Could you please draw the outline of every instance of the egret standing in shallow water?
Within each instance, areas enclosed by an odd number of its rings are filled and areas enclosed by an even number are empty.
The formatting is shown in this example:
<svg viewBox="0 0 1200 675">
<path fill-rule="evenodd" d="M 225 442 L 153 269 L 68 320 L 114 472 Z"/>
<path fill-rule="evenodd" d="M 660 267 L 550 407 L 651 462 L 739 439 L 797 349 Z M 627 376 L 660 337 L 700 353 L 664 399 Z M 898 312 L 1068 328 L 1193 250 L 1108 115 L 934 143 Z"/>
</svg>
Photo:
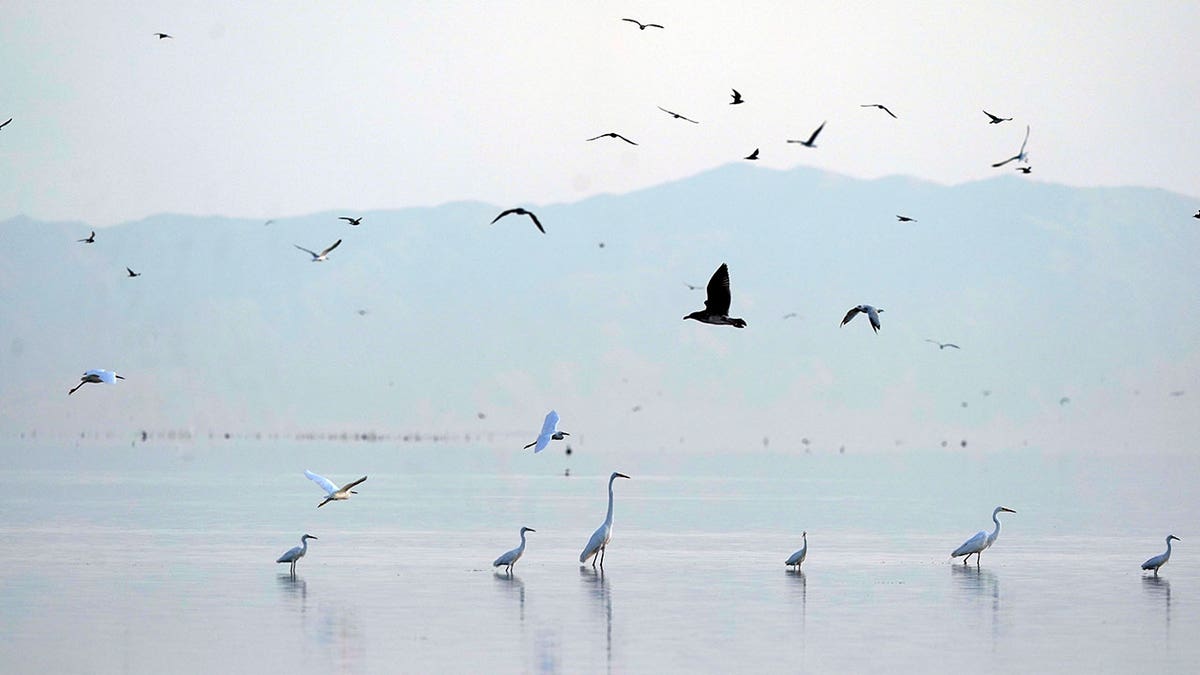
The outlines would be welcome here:
<svg viewBox="0 0 1200 675">
<path fill-rule="evenodd" d="M 802 532 L 803 542 L 804 542 L 802 548 L 793 553 L 785 562 L 785 566 L 794 566 L 798 570 L 806 558 L 807 550 L 807 531 Z"/>
<path fill-rule="evenodd" d="M 365 481 L 368 476 L 364 476 L 339 488 L 333 483 L 325 478 L 308 470 L 305 470 L 305 476 L 314 482 L 319 486 L 327 493 L 327 497 L 316 507 L 319 508 L 330 501 L 348 499 L 350 494 L 357 494 L 352 488 Z"/>
<path fill-rule="evenodd" d="M 1158 571 L 1160 567 L 1168 562 L 1171 554 L 1171 544 L 1172 540 L 1182 540 L 1172 534 L 1166 537 L 1167 550 L 1163 553 L 1147 560 L 1141 565 L 1141 569 L 1146 570 L 1153 570 L 1154 576 L 1158 576 Z"/>
<path fill-rule="evenodd" d="M 570 432 L 558 431 L 556 427 L 560 418 L 558 414 L 555 410 L 551 410 L 545 417 L 542 429 L 535 441 L 525 445 L 523 449 L 527 449 L 531 447 L 535 447 L 535 454 L 540 452 L 546 448 L 550 440 L 563 440 Z"/>
<path fill-rule="evenodd" d="M 964 566 L 973 553 L 976 557 L 976 562 L 978 567 L 980 559 L 980 553 L 990 547 L 997 538 L 1000 531 L 1000 523 L 997 517 L 998 512 L 1005 512 L 1016 513 L 1015 511 L 1006 507 L 998 506 L 993 510 L 992 519 L 995 524 L 994 530 L 989 534 L 985 531 L 980 531 L 951 553 L 951 558 L 965 556 L 963 562 Z"/>
<path fill-rule="evenodd" d="M 299 559 L 305 556 L 307 549 L 307 539 L 313 539 L 315 540 L 319 538 L 308 534 L 304 534 L 301 539 L 301 545 L 293 547 L 280 556 L 276 562 L 279 563 L 290 563 L 290 573 L 294 578 L 296 564 Z"/>
<path fill-rule="evenodd" d="M 519 546 L 506 552 L 500 556 L 494 561 L 493 566 L 495 567 L 506 566 L 506 573 L 511 575 L 513 565 L 522 557 L 526 544 L 526 532 L 537 532 L 532 528 L 522 526 L 520 530 L 520 536 L 521 542 Z"/>
<path fill-rule="evenodd" d="M 126 379 L 112 371 L 101 369 L 90 369 L 81 376 L 80 383 L 73 388 L 69 390 L 68 395 L 72 394 L 86 383 L 114 383 L 116 379 Z"/>
<path fill-rule="evenodd" d="M 616 478 L 631 478 L 627 475 L 614 471 L 610 476 L 608 487 L 608 507 L 605 521 L 593 534 L 579 557 L 579 562 L 584 565 L 590 557 L 592 561 L 592 568 L 596 567 L 598 557 L 600 567 L 603 568 L 604 551 L 610 539 L 613 517 L 613 483 Z"/>
</svg>

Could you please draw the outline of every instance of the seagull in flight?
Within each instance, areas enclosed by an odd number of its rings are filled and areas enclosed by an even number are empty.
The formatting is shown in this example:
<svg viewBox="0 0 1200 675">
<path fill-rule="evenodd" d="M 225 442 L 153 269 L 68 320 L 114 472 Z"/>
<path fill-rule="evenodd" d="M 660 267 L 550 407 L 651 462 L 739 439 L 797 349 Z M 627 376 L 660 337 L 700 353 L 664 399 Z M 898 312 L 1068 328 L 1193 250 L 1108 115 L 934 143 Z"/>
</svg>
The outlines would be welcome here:
<svg viewBox="0 0 1200 675">
<path fill-rule="evenodd" d="M 707 297 L 705 301 L 705 309 L 697 311 L 685 316 L 683 320 L 692 319 L 705 323 L 716 325 L 731 325 L 742 329 L 748 324 L 742 319 L 728 316 L 731 301 L 730 282 L 727 266 L 724 262 L 712 276 L 706 288 Z"/>
<path fill-rule="evenodd" d="M 661 107 L 662 106 L 656 106 L 660 110 L 670 115 L 676 119 L 681 119 L 690 122 L 694 124 L 698 124 L 700 123 L 685 116 Z"/>
<path fill-rule="evenodd" d="M 902 215 L 897 215 L 898 222 L 917 222 L 917 220 L 913 218 Z"/>
<path fill-rule="evenodd" d="M 160 40 L 165 39 L 173 39 L 173 36 L 165 33 L 159 32 L 153 34 Z"/>
<path fill-rule="evenodd" d="M 137 273 L 128 267 L 125 269 L 127 269 L 128 277 L 131 278 L 137 277 L 141 276 L 141 273 Z"/>
<path fill-rule="evenodd" d="M 757 147 L 752 153 L 743 159 L 750 160 L 755 160 L 759 159 L 759 150 Z"/>
<path fill-rule="evenodd" d="M 663 25 L 655 23 L 648 23 L 644 24 L 637 20 L 629 18 L 623 18 L 622 21 L 634 23 L 638 26 L 640 30 L 645 30 L 646 28 L 653 27 L 662 29 L 666 29 Z"/>
<path fill-rule="evenodd" d="M 557 430 L 557 425 L 560 419 L 558 414 L 555 410 L 551 410 L 545 417 L 541 431 L 535 441 L 525 445 L 523 449 L 527 449 L 531 447 L 535 447 L 535 454 L 540 452 L 545 449 L 551 440 L 562 440 L 570 433 Z"/>
<path fill-rule="evenodd" d="M 815 130 L 807 140 L 787 140 L 788 143 L 798 143 L 806 147 L 815 148 L 815 141 L 817 137 L 823 129 L 826 123 L 823 121 L 821 125 Z"/>
<path fill-rule="evenodd" d="M 878 314 L 883 312 L 883 309 L 878 309 L 870 305 L 860 304 L 847 312 L 840 325 L 843 326 L 853 319 L 859 313 L 866 313 L 873 331 L 877 333 L 881 327 L 880 320 Z"/>
<path fill-rule="evenodd" d="M 351 489 L 368 479 L 366 475 L 339 488 L 334 483 L 323 477 L 308 470 L 305 470 L 304 475 L 323 489 L 327 493 L 327 497 L 316 507 L 319 508 L 329 502 L 337 500 L 347 500 L 351 494 L 357 494 L 357 492 Z"/>
<path fill-rule="evenodd" d="M 354 218 L 348 217 L 339 217 L 339 219 L 347 221 L 351 226 L 357 226 L 361 224 L 363 217 Z"/>
<path fill-rule="evenodd" d="M 731 89 L 732 93 L 731 95 L 733 100 L 731 101 L 730 105 L 735 105 L 744 103 L 742 96 L 736 89 Z"/>
<path fill-rule="evenodd" d="M 6 126 L 13 121 L 13 118 L 9 118 L 8 120 L 1 124 L 0 125 L 0 129 L 2 129 Z"/>
<path fill-rule="evenodd" d="M 68 395 L 72 394 L 86 383 L 115 383 L 115 379 L 126 379 L 112 371 L 101 369 L 89 369 L 80 379 L 80 383 L 70 390 L 69 389 Z"/>
<path fill-rule="evenodd" d="M 981 111 L 990 118 L 988 124 L 999 124 L 1005 121 L 1011 121 L 1013 118 L 1003 118 L 992 114 L 985 110 Z"/>
<path fill-rule="evenodd" d="M 899 118 L 883 104 L 863 104 L 859 107 L 873 107 L 882 110 L 897 120 Z"/>
<path fill-rule="evenodd" d="M 993 164 L 992 167 L 999 167 L 1015 160 L 1022 163 L 1028 163 L 1026 149 L 1026 145 L 1029 137 L 1030 129 L 1028 124 L 1025 137 L 1020 150 L 1018 154 L 1005 160 Z"/>
<path fill-rule="evenodd" d="M 495 223 L 502 218 L 510 214 L 525 215 L 529 216 L 539 231 L 545 234 L 545 231 L 537 217 L 534 213 L 523 208 L 518 207 L 506 210 L 502 212 L 494 218 L 491 224 Z"/>
<path fill-rule="evenodd" d="M 931 339 L 925 339 L 926 342 L 932 343 L 938 345 L 940 351 L 944 349 L 944 348 L 949 347 L 956 349 L 961 349 L 958 345 L 951 343 L 941 343 L 935 340 Z"/>
<path fill-rule="evenodd" d="M 796 318 L 798 317 L 798 313 L 794 312 L 790 312 L 784 315 L 783 315 L 782 319 Z"/>
<path fill-rule="evenodd" d="M 632 145 L 639 145 L 635 142 L 634 142 L 618 133 L 614 132 L 607 132 L 594 137 L 587 139 L 588 142 L 593 141 L 605 137 L 609 137 L 622 140 Z"/>
<path fill-rule="evenodd" d="M 689 290 L 699 290 L 703 288 L 702 286 L 693 285 L 689 283 L 685 282 L 684 282 L 686 286 L 687 286 Z"/>
<path fill-rule="evenodd" d="M 88 243 L 90 244 L 95 242 L 95 234 L 94 229 L 87 238 L 81 239 L 76 241 L 83 243 Z"/>
<path fill-rule="evenodd" d="M 340 239 L 319 253 L 317 253 L 306 248 L 294 244 L 295 247 L 310 254 L 312 257 L 312 262 L 322 262 L 328 260 L 328 254 L 339 246 L 342 240 Z"/>
</svg>

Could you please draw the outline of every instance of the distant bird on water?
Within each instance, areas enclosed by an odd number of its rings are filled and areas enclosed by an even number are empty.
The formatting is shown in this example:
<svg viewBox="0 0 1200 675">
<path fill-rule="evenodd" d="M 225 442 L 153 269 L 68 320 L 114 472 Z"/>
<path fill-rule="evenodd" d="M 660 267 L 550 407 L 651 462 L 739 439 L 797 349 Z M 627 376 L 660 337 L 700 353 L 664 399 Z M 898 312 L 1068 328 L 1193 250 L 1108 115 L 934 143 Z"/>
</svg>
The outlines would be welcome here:
<svg viewBox="0 0 1200 675">
<path fill-rule="evenodd" d="M 634 142 L 620 134 L 615 132 L 607 132 L 594 137 L 587 139 L 588 142 L 596 140 L 601 138 L 608 137 L 622 140 L 631 145 L 639 145 L 635 142 Z"/>
<path fill-rule="evenodd" d="M 685 116 L 666 109 L 660 106 L 656 106 L 660 110 L 670 115 L 676 119 L 680 119 L 696 124 L 700 124 L 695 120 L 691 119 Z"/>
<path fill-rule="evenodd" d="M 1030 132 L 1030 128 L 1028 124 L 1025 136 L 1019 152 L 1014 156 L 1000 162 L 995 163 L 992 165 L 994 168 L 1002 166 L 1010 162 L 1015 161 L 1023 163 L 1028 163 L 1026 149 L 1026 147 Z"/>
<path fill-rule="evenodd" d="M 731 89 L 732 93 L 731 95 L 733 100 L 731 101 L 730 105 L 735 105 L 744 103 L 742 96 L 736 89 Z"/>
<path fill-rule="evenodd" d="M 82 239 L 76 241 L 84 243 L 95 243 L 95 234 L 94 230 L 90 232 L 89 237 Z"/>
<path fill-rule="evenodd" d="M 917 220 L 913 218 L 902 215 L 896 215 L 897 220 L 900 222 L 917 222 Z"/>
<path fill-rule="evenodd" d="M 1016 170 L 1024 174 L 1030 174 L 1032 170 L 1032 167 L 1026 166 L 1018 167 L 1017 166 Z"/>
<path fill-rule="evenodd" d="M 318 538 L 308 534 L 304 534 L 301 539 L 301 545 L 291 548 L 279 557 L 276 562 L 279 563 L 290 563 L 290 573 L 294 578 L 296 564 L 298 560 L 306 555 L 307 549 L 307 539 L 317 540 Z"/>
<path fill-rule="evenodd" d="M 1013 118 L 1003 118 L 992 114 L 985 110 L 981 111 L 990 118 L 988 124 L 997 124 L 1001 123 L 1005 121 L 1011 121 Z"/>
<path fill-rule="evenodd" d="M 883 309 L 878 309 L 870 305 L 862 304 L 850 309 L 844 317 L 840 325 L 843 326 L 853 319 L 858 313 L 866 313 L 873 331 L 877 333 L 881 327 L 880 320 L 878 314 L 883 312 Z"/>
<path fill-rule="evenodd" d="M 511 214 L 524 215 L 528 216 L 536 226 L 538 230 L 545 234 L 545 231 L 537 217 L 534 213 L 523 208 L 518 207 L 506 210 L 502 212 L 494 218 L 491 224 L 495 224 L 499 220 L 504 217 Z"/>
<path fill-rule="evenodd" d="M 90 383 L 115 383 L 115 379 L 126 379 L 112 371 L 101 369 L 89 369 L 80 379 L 80 383 L 68 391 L 69 396 L 85 384 Z"/>
<path fill-rule="evenodd" d="M 303 247 L 294 244 L 295 247 L 310 254 L 312 257 L 312 262 L 322 262 L 328 260 L 328 254 L 338 247 L 342 240 L 340 239 L 319 253 L 313 251 Z"/>
<path fill-rule="evenodd" d="M 153 34 L 160 40 L 165 39 L 173 39 L 173 36 L 162 32 L 158 32 Z"/>
<path fill-rule="evenodd" d="M 859 107 L 873 107 L 882 110 L 894 118 L 898 119 L 898 117 L 883 104 L 863 104 Z"/>
<path fill-rule="evenodd" d="M 557 425 L 559 421 L 559 415 L 555 410 L 551 410 L 545 417 L 542 429 L 535 441 L 525 445 L 523 449 L 527 449 L 531 447 L 535 447 L 535 454 L 540 452 L 547 447 L 548 443 L 552 440 L 563 440 L 566 436 L 570 435 L 569 432 L 561 431 L 557 430 Z"/>
<path fill-rule="evenodd" d="M 757 147 L 752 153 L 743 159 L 750 160 L 755 160 L 759 159 L 759 150 Z"/>
<path fill-rule="evenodd" d="M 361 224 L 363 217 L 354 218 L 348 217 L 339 217 L 339 219 L 347 221 L 351 226 L 357 226 Z"/>
<path fill-rule="evenodd" d="M 347 500 L 351 494 L 357 494 L 357 492 L 351 489 L 368 479 L 366 475 L 339 488 L 334 483 L 323 477 L 308 470 L 305 470 L 304 475 L 311 480 L 324 490 L 327 494 L 326 498 L 316 507 L 319 508 L 329 502 L 337 500 Z"/>
<path fill-rule="evenodd" d="M 815 141 L 817 137 L 823 129 L 826 123 L 824 120 L 821 125 L 815 130 L 807 140 L 796 140 L 788 139 L 786 143 L 797 143 L 810 148 L 816 148 Z"/>
<path fill-rule="evenodd" d="M 1006 507 L 998 506 L 993 510 L 992 519 L 995 524 L 995 528 L 990 534 L 985 531 L 980 531 L 952 552 L 951 558 L 965 556 L 963 562 L 964 566 L 971 555 L 975 555 L 977 566 L 980 560 L 980 553 L 990 547 L 995 541 L 1000 531 L 1000 523 L 997 517 L 998 513 L 1003 512 L 1016 513 L 1015 511 Z"/>
<path fill-rule="evenodd" d="M 1158 576 L 1158 572 L 1160 567 L 1167 563 L 1171 555 L 1171 544 L 1172 540 L 1182 540 L 1178 537 L 1172 534 L 1166 537 L 1167 550 L 1163 553 L 1146 560 L 1141 566 L 1141 570 L 1153 570 L 1154 576 Z"/>
<path fill-rule="evenodd" d="M 925 339 L 926 342 L 932 343 L 938 345 L 940 351 L 948 347 L 956 349 L 961 349 L 958 345 L 951 343 L 941 343 L 935 340 L 931 339 Z"/>
<path fill-rule="evenodd" d="M 724 262 L 713 274 L 706 288 L 707 297 L 705 301 L 705 309 L 697 311 L 683 317 L 684 320 L 692 319 L 705 323 L 717 325 L 729 325 L 743 329 L 747 324 L 743 319 L 728 317 L 731 300 L 730 281 L 727 266 Z"/>
<path fill-rule="evenodd" d="M 2 123 L 0 123 L 0 129 L 2 129 L 13 121 L 13 118 L 9 118 L 8 120 Z"/>
<path fill-rule="evenodd" d="M 129 278 L 133 278 L 141 276 L 141 273 L 139 273 L 135 272 L 128 267 L 127 268 L 127 274 Z"/>
<path fill-rule="evenodd" d="M 608 507 L 605 521 L 592 535 L 579 557 L 580 564 L 585 564 L 590 557 L 594 568 L 597 564 L 597 558 L 601 568 L 603 568 L 604 553 L 610 540 L 613 518 L 613 484 L 616 478 L 631 478 L 627 475 L 614 471 L 610 476 L 608 484 Z"/>
<path fill-rule="evenodd" d="M 623 18 L 622 21 L 634 23 L 638 26 L 640 30 L 644 30 L 647 28 L 652 27 L 662 29 L 666 29 L 663 25 L 655 23 L 648 23 L 644 24 L 637 20 L 630 18 Z"/>
<path fill-rule="evenodd" d="M 794 552 L 785 562 L 785 566 L 794 566 L 798 570 L 806 558 L 807 552 L 807 531 L 802 532 L 803 544 L 802 548 Z"/>
<path fill-rule="evenodd" d="M 505 566 L 507 574 L 511 574 L 513 565 L 522 557 L 526 544 L 526 532 L 537 532 L 532 528 L 522 526 L 520 530 L 520 546 L 506 552 L 497 558 L 493 563 L 493 567 L 498 567 Z"/>
</svg>

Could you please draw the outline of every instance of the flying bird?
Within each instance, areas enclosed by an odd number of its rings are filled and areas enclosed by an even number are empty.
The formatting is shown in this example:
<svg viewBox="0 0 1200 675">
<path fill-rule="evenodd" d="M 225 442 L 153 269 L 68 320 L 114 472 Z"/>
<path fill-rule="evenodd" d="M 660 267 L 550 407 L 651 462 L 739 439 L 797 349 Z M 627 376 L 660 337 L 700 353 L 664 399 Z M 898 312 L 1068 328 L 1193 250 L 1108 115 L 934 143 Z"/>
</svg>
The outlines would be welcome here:
<svg viewBox="0 0 1200 675">
<path fill-rule="evenodd" d="M 660 110 L 670 115 L 676 119 L 680 119 L 696 124 L 700 124 L 695 120 L 691 119 L 685 116 L 666 109 L 660 106 L 656 106 Z"/>
<path fill-rule="evenodd" d="M 608 507 L 605 521 L 592 535 L 579 557 L 580 564 L 585 564 L 589 558 L 592 559 L 592 566 L 596 567 L 598 557 L 600 567 L 603 568 L 604 553 L 610 540 L 613 517 L 613 484 L 616 478 L 631 478 L 627 475 L 614 471 L 610 476 L 608 484 Z"/>
<path fill-rule="evenodd" d="M 1018 167 L 1017 166 L 1016 170 L 1024 174 L 1030 174 L 1032 170 L 1032 167 L 1026 166 Z"/>
<path fill-rule="evenodd" d="M 662 29 L 666 29 L 663 25 L 655 23 L 648 23 L 644 24 L 637 20 L 629 18 L 623 18 L 622 21 L 635 23 L 639 28 L 640 30 L 644 30 L 649 27 L 653 27 Z"/>
<path fill-rule="evenodd" d="M 687 286 L 689 290 L 699 290 L 704 288 L 703 286 L 693 285 L 689 283 L 685 282 L 684 282 L 686 287 Z"/>
<path fill-rule="evenodd" d="M 83 374 L 80 379 L 80 383 L 68 391 L 69 396 L 85 384 L 90 383 L 115 383 L 115 379 L 126 379 L 112 371 L 101 369 L 90 369 Z"/>
<path fill-rule="evenodd" d="M 533 222 L 539 231 L 545 234 L 545 231 L 537 217 L 534 213 L 523 208 L 518 207 L 506 210 L 502 212 L 494 218 L 491 224 L 495 223 L 502 218 L 510 214 L 527 215 Z"/>
<path fill-rule="evenodd" d="M 0 125 L 0 129 L 2 129 L 6 126 L 13 121 L 13 118 L 9 118 L 9 119 L 1 124 Z"/>
<path fill-rule="evenodd" d="M 95 233 L 93 229 L 88 237 L 83 239 L 77 240 L 78 242 L 87 243 L 95 243 Z"/>
<path fill-rule="evenodd" d="M 326 498 L 316 507 L 319 508 L 330 501 L 347 500 L 351 494 L 357 494 L 357 492 L 351 489 L 368 479 L 366 475 L 339 488 L 334 483 L 323 477 L 308 470 L 305 470 L 304 475 L 311 480 L 324 490 L 327 494 Z"/>
<path fill-rule="evenodd" d="M 796 318 L 798 317 L 798 313 L 794 312 L 790 312 L 784 315 L 783 315 L 782 319 Z"/>
<path fill-rule="evenodd" d="M 1069 403 L 1070 403 L 1071 399 L 1065 396 L 1060 398 L 1059 403 L 1061 405 L 1065 405 Z"/>
<path fill-rule="evenodd" d="M 900 222 L 917 222 L 917 220 L 913 218 L 902 215 L 896 215 L 897 220 Z"/>
<path fill-rule="evenodd" d="M 1154 576 L 1158 576 L 1158 572 L 1160 567 L 1168 562 L 1171 555 L 1171 544 L 1172 540 L 1182 540 L 1178 537 L 1172 534 L 1166 537 L 1167 548 L 1166 552 L 1146 560 L 1141 566 L 1141 570 L 1153 570 Z"/>
<path fill-rule="evenodd" d="M 312 262 L 322 262 L 328 260 L 328 254 L 338 247 L 342 240 L 340 239 L 319 253 L 310 250 L 294 244 L 295 247 L 310 254 L 312 257 Z"/>
<path fill-rule="evenodd" d="M 296 564 L 298 560 L 306 555 L 307 549 L 307 539 L 317 540 L 318 538 L 308 534 L 304 534 L 301 539 L 301 545 L 291 548 L 279 557 L 276 562 L 279 563 L 290 563 L 290 573 L 294 578 Z"/>
<path fill-rule="evenodd" d="M 878 309 L 870 305 L 861 304 L 849 310 L 839 325 L 843 326 L 853 319 L 858 313 L 866 313 L 873 331 L 877 333 L 881 327 L 880 320 L 878 314 L 883 312 L 883 309 Z"/>
<path fill-rule="evenodd" d="M 958 345 L 951 343 L 941 343 L 935 340 L 931 339 L 925 339 L 926 342 L 932 343 L 938 345 L 940 351 L 948 347 L 956 349 L 961 349 Z"/>
<path fill-rule="evenodd" d="M 998 506 L 993 510 L 992 519 L 995 524 L 995 528 L 990 534 L 985 531 L 980 531 L 952 552 L 951 558 L 965 556 L 963 562 L 964 566 L 971 555 L 975 555 L 978 567 L 980 559 L 980 553 L 990 547 L 998 536 L 1000 529 L 1000 523 L 997 517 L 998 512 L 1005 512 L 1016 513 L 1015 511 L 1006 507 Z"/>
<path fill-rule="evenodd" d="M 898 117 L 883 104 L 863 104 L 859 107 L 873 107 L 882 110 L 894 118 L 898 119 Z"/>
<path fill-rule="evenodd" d="M 1001 123 L 1005 121 L 1011 121 L 1013 118 L 1003 118 L 992 114 L 985 110 L 982 110 L 983 113 L 990 118 L 988 124 L 997 124 Z"/>
<path fill-rule="evenodd" d="M 634 142 L 618 133 L 614 132 L 607 132 L 594 137 L 587 139 L 588 142 L 593 141 L 605 137 L 609 137 L 622 140 L 632 145 L 639 145 L 635 142 Z"/>
<path fill-rule="evenodd" d="M 523 449 L 527 449 L 531 447 L 535 447 L 535 454 L 540 452 L 547 447 L 548 443 L 552 440 L 562 440 L 570 433 L 557 430 L 557 425 L 560 419 L 558 414 L 555 410 L 551 410 L 546 416 L 541 431 L 535 441 L 525 445 Z"/>
<path fill-rule="evenodd" d="M 360 225 L 363 218 L 361 217 L 356 218 L 346 217 L 339 217 L 339 219 L 347 221 L 351 226 L 356 226 Z"/>
<path fill-rule="evenodd" d="M 821 125 L 815 130 L 807 140 L 796 140 L 788 139 L 787 143 L 798 143 L 806 147 L 815 148 L 815 141 L 817 137 L 823 129 L 826 123 L 824 120 Z"/>
<path fill-rule="evenodd" d="M 1028 124 L 1026 134 L 1018 154 L 1005 160 L 992 164 L 994 168 L 1002 166 L 1015 160 L 1022 163 L 1028 163 L 1026 149 L 1026 145 L 1029 137 L 1030 129 Z"/>
<path fill-rule="evenodd" d="M 522 557 L 526 544 L 526 532 L 537 532 L 532 528 L 522 526 L 520 530 L 520 546 L 506 552 L 497 558 L 493 563 L 493 567 L 498 567 L 505 566 L 507 574 L 511 574 L 513 565 Z"/>
<path fill-rule="evenodd" d="M 129 278 L 132 278 L 141 276 L 141 273 L 137 273 L 132 270 L 128 267 L 127 268 L 127 273 Z"/>
<path fill-rule="evenodd" d="M 736 89 L 731 89 L 732 93 L 731 95 L 733 100 L 731 101 L 730 105 L 735 105 L 744 103 L 742 96 Z"/>
<path fill-rule="evenodd" d="M 806 558 L 807 552 L 807 544 L 806 531 L 802 532 L 803 542 L 802 548 L 794 552 L 785 562 L 785 566 L 794 566 L 798 570 Z"/>
<path fill-rule="evenodd" d="M 160 40 L 165 39 L 173 39 L 173 36 L 165 33 L 159 32 L 153 34 Z"/>
<path fill-rule="evenodd" d="M 273 224 L 275 222 L 273 219 L 269 219 L 264 222 L 264 226 L 268 226 Z"/>
<path fill-rule="evenodd" d="M 1196 214 L 1193 215 L 1193 219 L 1194 218 L 1200 219 L 1200 210 L 1198 210 Z"/>
<path fill-rule="evenodd" d="M 759 150 L 757 147 L 752 153 L 743 159 L 750 160 L 755 160 L 759 159 Z"/>
<path fill-rule="evenodd" d="M 730 281 L 727 266 L 724 262 L 713 274 L 706 288 L 707 297 L 705 301 L 705 309 L 693 312 L 682 319 L 692 319 L 705 323 L 717 325 L 730 325 L 743 329 L 747 324 L 743 319 L 728 317 L 731 302 Z"/>
</svg>

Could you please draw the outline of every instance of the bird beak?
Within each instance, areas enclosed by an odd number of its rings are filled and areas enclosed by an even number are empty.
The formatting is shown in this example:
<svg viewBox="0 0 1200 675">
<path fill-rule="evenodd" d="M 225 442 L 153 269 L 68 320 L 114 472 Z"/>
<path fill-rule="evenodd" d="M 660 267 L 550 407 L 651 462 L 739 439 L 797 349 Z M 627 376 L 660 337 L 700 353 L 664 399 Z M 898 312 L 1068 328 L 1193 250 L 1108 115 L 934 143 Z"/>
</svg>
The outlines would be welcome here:
<svg viewBox="0 0 1200 675">
<path fill-rule="evenodd" d="M 1002 511 L 1013 513 L 1016 513 L 1016 511 L 1005 507 L 1002 507 Z"/>
<path fill-rule="evenodd" d="M 560 432 L 561 434 L 565 436 L 571 435 L 570 434 L 569 432 L 561 431 Z"/>
<path fill-rule="evenodd" d="M 532 528 L 526 528 L 528 532 L 536 532 L 536 530 Z"/>
<path fill-rule="evenodd" d="M 616 475 L 617 477 L 629 479 L 631 477 L 629 476 L 618 472 Z"/>
<path fill-rule="evenodd" d="M 114 374 L 117 379 L 125 379 L 124 377 L 118 374 Z"/>
</svg>

